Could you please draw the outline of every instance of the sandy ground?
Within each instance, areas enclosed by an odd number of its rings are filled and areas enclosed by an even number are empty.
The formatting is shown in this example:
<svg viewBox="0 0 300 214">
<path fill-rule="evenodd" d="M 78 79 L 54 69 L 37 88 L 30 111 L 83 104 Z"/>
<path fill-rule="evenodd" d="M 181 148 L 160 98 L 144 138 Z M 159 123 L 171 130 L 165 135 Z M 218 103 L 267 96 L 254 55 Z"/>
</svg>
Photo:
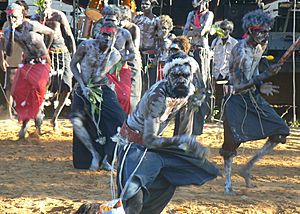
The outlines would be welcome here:
<svg viewBox="0 0 300 214">
<path fill-rule="evenodd" d="M 72 128 L 69 120 L 60 120 L 60 130 L 56 132 L 52 131 L 49 121 L 45 121 L 42 128 L 43 135 L 39 138 L 32 134 L 34 131 L 33 122 L 26 140 L 18 141 L 17 136 L 20 125 L 16 120 L 4 120 L 0 121 L 0 213 L 74 213 L 83 202 L 103 202 L 111 199 L 109 183 L 110 179 L 109 173 L 104 171 L 87 171 L 74 169 L 72 165 Z M 239 155 L 234 159 L 233 184 L 239 195 L 230 197 L 223 194 L 223 185 L 224 179 L 220 177 L 202 186 L 179 187 L 173 199 L 162 213 L 288 213 L 300 213 L 300 129 L 294 129 L 286 144 L 280 145 L 269 155 L 259 162 L 253 172 L 255 184 L 259 187 L 251 189 L 246 188 L 242 179 L 236 173 L 237 165 L 245 163 L 265 141 L 246 143 L 239 149 Z M 199 139 L 207 146 L 211 148 L 210 160 L 215 163 L 223 170 L 222 159 L 218 154 L 222 139 L 222 129 L 216 124 L 210 124 L 205 127 L 205 132 Z M 169 135 L 172 127 L 170 127 L 167 135 Z"/>
</svg>

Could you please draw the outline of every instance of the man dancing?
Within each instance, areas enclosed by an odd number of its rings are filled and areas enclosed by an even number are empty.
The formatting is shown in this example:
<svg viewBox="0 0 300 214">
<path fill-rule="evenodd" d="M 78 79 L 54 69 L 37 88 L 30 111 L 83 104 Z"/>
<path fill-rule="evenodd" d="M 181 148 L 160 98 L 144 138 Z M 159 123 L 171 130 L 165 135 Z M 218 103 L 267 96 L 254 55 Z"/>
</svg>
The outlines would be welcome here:
<svg viewBox="0 0 300 214">
<path fill-rule="evenodd" d="M 164 69 L 165 79 L 157 82 L 145 93 L 134 112 L 128 118 L 114 139 L 120 145 L 118 163 L 118 184 L 120 196 L 123 200 L 125 204 L 126 213 L 134 214 L 137 213 L 160 213 L 171 199 L 177 186 L 188 185 L 192 184 L 201 185 L 215 178 L 219 173 L 218 169 L 211 163 L 206 158 L 208 150 L 198 143 L 195 136 L 181 135 L 170 137 L 161 137 L 161 133 L 178 111 L 181 108 L 187 104 L 189 97 L 194 93 L 194 87 L 192 83 L 193 73 L 197 66 L 194 61 L 183 52 L 180 52 L 171 56 L 166 62 Z"/>
<path fill-rule="evenodd" d="M 76 50 L 75 40 L 71 30 L 69 22 L 65 14 L 61 11 L 51 8 L 52 0 L 44 0 L 44 4 L 42 8 L 38 8 L 42 11 L 34 17 L 45 25 L 54 30 L 54 39 L 52 44 L 50 48 L 51 66 L 52 69 L 51 74 L 51 80 L 50 85 L 48 89 L 53 95 L 52 100 L 54 100 L 53 105 L 55 109 L 51 122 L 53 126 L 54 130 L 58 128 L 57 120 L 69 96 L 72 89 L 72 78 L 73 76 L 70 67 L 71 56 Z"/>
<path fill-rule="evenodd" d="M 47 49 L 49 48 L 52 42 L 54 34 L 53 30 L 43 25 L 36 21 L 29 20 L 23 16 L 22 6 L 14 3 L 9 5 L 6 11 L 9 25 L 5 30 L 6 50 L 6 54 L 9 56 L 13 55 L 12 48 L 15 42 L 19 44 L 23 51 L 23 65 L 17 71 L 12 86 L 12 95 L 16 104 L 16 109 L 18 116 L 18 120 L 23 122 L 22 127 L 19 133 L 19 137 L 20 139 L 24 138 L 28 127 L 28 121 L 31 119 L 35 119 L 35 124 L 38 134 L 40 134 L 40 129 L 42 118 L 42 112 L 40 111 L 43 101 L 50 70 L 50 60 Z M 43 34 L 49 37 L 48 43 L 46 46 L 43 39 Z"/>
<path fill-rule="evenodd" d="M 111 160 L 115 144 L 111 141 L 111 137 L 116 133 L 117 127 L 121 126 L 125 119 L 125 114 L 120 105 L 113 90 L 108 87 L 108 80 L 106 75 L 115 64 L 120 61 L 121 57 L 120 53 L 114 48 L 116 38 L 117 28 L 113 23 L 104 23 L 100 29 L 100 32 L 96 35 L 95 39 L 83 41 L 79 46 L 71 61 L 71 69 L 77 82 L 77 84 L 73 99 L 72 106 L 71 121 L 73 125 L 74 134 L 73 147 L 73 162 L 75 168 L 97 170 L 102 164 L 105 169 L 109 169 L 108 162 Z M 76 65 L 80 63 L 81 73 Z"/>
<path fill-rule="evenodd" d="M 204 121 L 209 109 L 208 98 L 209 94 L 208 89 L 210 85 L 210 60 L 211 60 L 208 37 L 213 22 L 214 16 L 213 12 L 208 10 L 209 0 L 193 0 L 192 4 L 195 9 L 188 14 L 187 20 L 184 28 L 183 35 L 193 38 L 191 40 L 192 49 L 194 58 L 196 59 L 199 65 L 203 80 L 207 89 L 207 94 L 206 101 L 201 106 L 195 113 L 194 117 L 193 134 L 200 135 L 203 131 Z"/>
<path fill-rule="evenodd" d="M 268 137 L 266 144 L 242 167 L 239 169 L 239 173 L 245 180 L 247 188 L 255 186 L 251 182 L 251 172 L 254 164 L 273 149 L 278 143 L 285 143 L 287 134 L 289 136 L 289 128 L 281 118 L 267 102 L 263 98 L 260 93 L 267 95 L 273 95 L 273 93 L 278 93 L 278 87 L 269 82 L 265 83 L 261 81 L 275 74 L 281 69 L 280 64 L 273 65 L 260 74 L 258 68 L 259 62 L 266 48 L 270 30 L 274 20 L 260 9 L 247 13 L 243 18 L 243 27 L 246 32 L 247 37 L 239 42 L 233 49 L 229 64 L 229 81 L 230 85 L 224 87 L 226 95 L 224 97 L 224 142 L 220 150 L 220 154 L 224 159 L 225 181 L 225 194 L 234 195 L 231 182 L 231 174 L 233 157 L 237 154 L 236 150 L 243 142 L 261 139 Z"/>
</svg>

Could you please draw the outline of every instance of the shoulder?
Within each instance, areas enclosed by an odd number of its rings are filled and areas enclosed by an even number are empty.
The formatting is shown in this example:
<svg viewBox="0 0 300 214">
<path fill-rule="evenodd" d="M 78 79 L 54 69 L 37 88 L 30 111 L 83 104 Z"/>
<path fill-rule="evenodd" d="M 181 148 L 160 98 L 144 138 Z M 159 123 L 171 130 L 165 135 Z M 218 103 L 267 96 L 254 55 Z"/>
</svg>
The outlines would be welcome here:
<svg viewBox="0 0 300 214">
<path fill-rule="evenodd" d="M 119 34 L 120 32 L 122 36 L 126 38 L 131 38 L 131 33 L 129 32 L 130 31 L 124 28 L 119 28 Z"/>
<path fill-rule="evenodd" d="M 149 114 L 154 118 L 160 117 L 164 112 L 166 108 L 166 94 L 165 87 L 166 81 L 163 80 L 158 82 L 150 88 L 149 94 L 148 96 L 147 105 L 149 109 Z"/>
</svg>

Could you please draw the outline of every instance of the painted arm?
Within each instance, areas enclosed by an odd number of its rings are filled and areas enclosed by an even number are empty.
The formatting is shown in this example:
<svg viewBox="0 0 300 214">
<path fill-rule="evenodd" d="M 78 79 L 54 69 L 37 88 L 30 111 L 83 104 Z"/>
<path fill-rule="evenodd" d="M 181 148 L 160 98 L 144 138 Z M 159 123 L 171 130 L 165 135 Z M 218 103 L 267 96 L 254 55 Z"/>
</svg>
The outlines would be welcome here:
<svg viewBox="0 0 300 214">
<path fill-rule="evenodd" d="M 85 88 L 85 83 L 84 83 L 81 75 L 77 66 L 77 64 L 81 64 L 80 63 L 84 57 L 86 53 L 86 42 L 82 42 L 79 46 L 77 50 L 74 54 L 71 60 L 70 65 L 71 70 L 74 76 L 74 77 L 80 86 L 82 90 Z"/>
<path fill-rule="evenodd" d="M 188 15 L 185 26 L 184 25 L 183 35 L 188 36 L 190 36 L 188 34 L 190 30 L 192 20 L 193 12 L 190 12 Z"/>
<path fill-rule="evenodd" d="M 11 16 L 7 16 L 8 24 L 9 27 L 6 28 L 4 32 L 5 40 L 5 51 L 7 56 L 12 56 L 13 48 L 15 42 L 14 37 L 15 39 L 15 29 L 16 25 L 15 24 L 12 20 Z"/>
<path fill-rule="evenodd" d="M 165 97 L 159 96 L 154 102 L 150 102 L 149 109 L 150 109 L 148 115 L 145 117 L 144 124 L 143 140 L 146 147 L 151 148 L 161 148 L 168 147 L 174 145 L 179 146 L 181 145 L 188 148 L 186 149 L 197 157 L 202 158 L 208 155 L 208 149 L 205 148 L 200 144 L 196 141 L 196 136 L 184 135 L 180 135 L 172 137 L 160 137 L 158 131 L 159 133 L 159 128 L 160 124 L 159 115 L 161 115 L 165 109 L 164 103 Z"/>
<path fill-rule="evenodd" d="M 6 60 L 5 59 L 4 51 L 5 45 L 5 41 L 3 36 L 1 33 L 0 38 L 0 69 L 5 72 L 7 71 L 7 67 L 9 66 Z"/>
<path fill-rule="evenodd" d="M 125 48 L 124 52 L 125 50 L 124 56 L 122 53 L 122 58 L 121 60 L 125 62 L 126 61 L 132 61 L 134 59 L 135 55 L 135 50 L 134 52 L 135 47 L 133 42 L 132 37 L 129 31 L 127 30 L 126 29 L 125 37 L 126 39 Z"/>
<path fill-rule="evenodd" d="M 50 48 L 54 38 L 54 31 L 50 28 L 36 21 L 31 20 L 30 22 L 32 25 L 34 33 L 35 32 L 42 34 L 47 35 L 48 40 L 47 41 L 48 44 L 45 44 L 48 50 Z"/>
</svg>

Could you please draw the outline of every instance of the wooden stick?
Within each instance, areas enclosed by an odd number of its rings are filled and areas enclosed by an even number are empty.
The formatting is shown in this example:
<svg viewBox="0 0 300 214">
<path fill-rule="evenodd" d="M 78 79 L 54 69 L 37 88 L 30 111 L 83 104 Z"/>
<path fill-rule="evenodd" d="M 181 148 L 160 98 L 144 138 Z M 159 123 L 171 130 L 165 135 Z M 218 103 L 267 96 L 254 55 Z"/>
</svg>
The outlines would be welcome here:
<svg viewBox="0 0 300 214">
<path fill-rule="evenodd" d="M 283 64 L 287 61 L 287 60 L 298 47 L 300 47 L 300 36 L 289 48 L 280 59 L 278 62 L 278 63 Z"/>
</svg>

